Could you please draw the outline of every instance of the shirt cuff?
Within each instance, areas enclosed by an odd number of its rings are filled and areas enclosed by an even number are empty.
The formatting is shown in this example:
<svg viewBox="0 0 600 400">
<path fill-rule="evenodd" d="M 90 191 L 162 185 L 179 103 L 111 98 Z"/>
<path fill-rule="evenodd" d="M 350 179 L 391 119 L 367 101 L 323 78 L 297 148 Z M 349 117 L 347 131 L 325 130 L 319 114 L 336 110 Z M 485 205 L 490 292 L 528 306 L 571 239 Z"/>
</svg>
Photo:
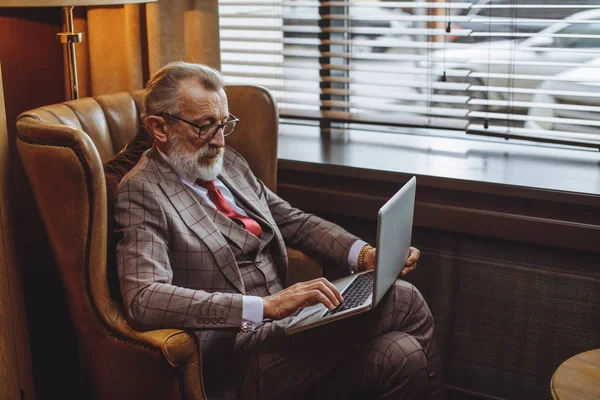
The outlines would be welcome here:
<svg viewBox="0 0 600 400">
<path fill-rule="evenodd" d="M 363 247 L 369 243 L 359 239 L 354 242 L 349 251 L 348 258 L 348 262 L 350 270 L 350 273 L 358 272 L 358 256 Z"/>
<path fill-rule="evenodd" d="M 248 324 L 253 330 L 261 323 L 263 319 L 264 307 L 264 302 L 262 298 L 257 296 L 250 296 L 244 295 L 243 298 L 242 321 L 242 327 L 248 327 Z"/>
</svg>

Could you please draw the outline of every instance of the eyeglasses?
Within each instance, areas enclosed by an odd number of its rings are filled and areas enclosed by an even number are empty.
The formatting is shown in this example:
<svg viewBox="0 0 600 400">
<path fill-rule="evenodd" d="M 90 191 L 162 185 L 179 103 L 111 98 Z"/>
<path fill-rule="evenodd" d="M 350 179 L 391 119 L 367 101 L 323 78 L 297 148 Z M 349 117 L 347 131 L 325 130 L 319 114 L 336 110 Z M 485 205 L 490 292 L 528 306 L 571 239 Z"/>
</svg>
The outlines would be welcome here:
<svg viewBox="0 0 600 400">
<path fill-rule="evenodd" d="M 163 113 L 170 117 L 176 119 L 189 125 L 197 129 L 197 134 L 200 139 L 206 141 L 210 141 L 216 136 L 220 129 L 223 129 L 223 136 L 228 136 L 234 131 L 237 126 L 239 119 L 232 114 L 229 115 L 229 120 L 224 123 L 220 124 L 216 124 L 198 125 L 177 116 L 169 113 Z"/>
</svg>

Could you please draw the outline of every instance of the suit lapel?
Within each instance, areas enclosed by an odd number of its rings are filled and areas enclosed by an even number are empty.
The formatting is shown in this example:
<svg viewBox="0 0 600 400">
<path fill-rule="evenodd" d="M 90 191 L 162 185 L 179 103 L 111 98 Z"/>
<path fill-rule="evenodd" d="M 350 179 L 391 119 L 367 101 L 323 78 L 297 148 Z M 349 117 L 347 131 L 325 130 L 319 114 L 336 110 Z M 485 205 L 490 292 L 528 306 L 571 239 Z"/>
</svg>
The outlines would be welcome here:
<svg viewBox="0 0 600 400">
<path fill-rule="evenodd" d="M 216 218 L 213 214 L 219 213 L 210 207 L 202 207 L 185 184 L 183 184 L 169 165 L 161 157 L 157 150 L 153 148 L 148 156 L 153 160 L 159 175 L 163 177 L 159 183 L 166 196 L 180 215 L 183 221 L 208 248 L 212 254 L 218 266 L 226 277 L 241 293 L 245 293 L 245 289 L 235 257 L 221 231 L 214 222 Z"/>
<path fill-rule="evenodd" d="M 206 200 L 198 196 L 198 200 L 200 203 L 206 214 L 213 222 L 223 235 L 241 249 L 242 253 L 246 253 L 259 247 L 260 243 L 260 239 L 234 221 L 215 209 L 213 205 L 209 204 Z"/>
<path fill-rule="evenodd" d="M 272 217 L 267 205 L 263 202 L 249 186 L 244 176 L 235 172 L 230 172 L 228 168 L 224 168 L 220 175 L 220 178 L 226 186 L 230 189 L 237 199 L 243 202 L 243 205 L 272 226 L 276 225 L 276 224 Z"/>
</svg>

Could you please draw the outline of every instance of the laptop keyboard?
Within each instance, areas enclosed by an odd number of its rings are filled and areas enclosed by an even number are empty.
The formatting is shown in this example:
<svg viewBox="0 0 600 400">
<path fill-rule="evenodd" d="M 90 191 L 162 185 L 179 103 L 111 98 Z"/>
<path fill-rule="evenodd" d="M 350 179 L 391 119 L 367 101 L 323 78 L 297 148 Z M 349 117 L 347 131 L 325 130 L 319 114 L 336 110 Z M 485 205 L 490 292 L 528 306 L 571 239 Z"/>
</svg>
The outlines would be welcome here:
<svg viewBox="0 0 600 400">
<path fill-rule="evenodd" d="M 374 274 L 371 272 L 360 275 L 354 280 L 343 294 L 344 300 L 338 307 L 328 311 L 322 316 L 334 315 L 340 312 L 362 305 L 373 293 L 373 284 Z"/>
</svg>

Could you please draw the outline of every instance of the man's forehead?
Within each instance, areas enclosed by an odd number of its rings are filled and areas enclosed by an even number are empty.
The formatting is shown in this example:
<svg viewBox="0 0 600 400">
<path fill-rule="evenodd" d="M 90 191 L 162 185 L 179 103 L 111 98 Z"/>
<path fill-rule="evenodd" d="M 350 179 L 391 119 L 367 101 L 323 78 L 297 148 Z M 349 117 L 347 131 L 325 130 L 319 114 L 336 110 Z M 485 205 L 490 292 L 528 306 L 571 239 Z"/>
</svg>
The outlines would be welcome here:
<svg viewBox="0 0 600 400">
<path fill-rule="evenodd" d="M 222 89 L 216 90 L 211 90 L 207 89 L 198 82 L 193 80 L 186 80 L 179 83 L 179 94 L 184 100 L 202 103 L 209 102 L 218 102 L 227 105 L 227 97 L 225 91 Z"/>
</svg>

